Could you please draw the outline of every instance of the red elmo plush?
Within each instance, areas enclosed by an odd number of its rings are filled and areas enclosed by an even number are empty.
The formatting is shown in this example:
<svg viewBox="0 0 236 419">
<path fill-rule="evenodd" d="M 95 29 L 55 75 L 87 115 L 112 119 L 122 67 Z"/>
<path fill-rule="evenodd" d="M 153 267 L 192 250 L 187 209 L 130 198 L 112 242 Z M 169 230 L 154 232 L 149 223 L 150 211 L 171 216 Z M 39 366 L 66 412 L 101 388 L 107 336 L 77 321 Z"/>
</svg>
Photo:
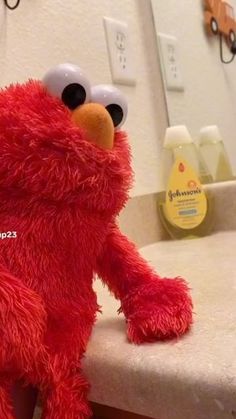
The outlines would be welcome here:
<svg viewBox="0 0 236 419">
<path fill-rule="evenodd" d="M 92 88 L 80 68 L 70 64 L 63 64 L 49 71 L 42 81 L 30 81 L 22 85 L 13 85 L 0 92 L 0 240 L 0 334 L 1 338 L 0 357 L 0 419 L 10 419 L 14 417 L 10 394 L 13 383 L 19 379 L 39 389 L 43 403 L 43 418 L 48 419 L 86 419 L 91 415 L 87 400 L 88 385 L 80 370 L 80 363 L 93 327 L 98 309 L 96 296 L 92 288 L 94 273 L 98 274 L 121 303 L 121 310 L 127 319 L 128 337 L 131 342 L 140 343 L 179 336 L 187 331 L 192 321 L 192 305 L 187 286 L 182 279 L 161 279 L 141 257 L 133 244 L 120 232 L 116 222 L 116 217 L 126 202 L 132 178 L 130 162 L 130 151 L 125 133 L 118 130 L 126 118 L 127 108 L 126 101 L 117 89 L 103 85 Z"/>
</svg>

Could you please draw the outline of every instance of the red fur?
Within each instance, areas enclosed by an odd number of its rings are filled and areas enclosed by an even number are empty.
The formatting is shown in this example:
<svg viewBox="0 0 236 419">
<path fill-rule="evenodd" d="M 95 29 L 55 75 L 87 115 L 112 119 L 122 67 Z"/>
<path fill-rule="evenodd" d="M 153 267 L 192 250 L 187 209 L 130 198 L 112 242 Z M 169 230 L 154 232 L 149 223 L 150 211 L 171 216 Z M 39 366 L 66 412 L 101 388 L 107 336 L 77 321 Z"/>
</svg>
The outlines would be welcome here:
<svg viewBox="0 0 236 419">
<path fill-rule="evenodd" d="M 0 406 L 1 418 L 8 419 L 14 419 L 14 415 L 12 403 L 11 398 L 11 381 L 8 380 L 2 376 L 0 390 Z"/>
<path fill-rule="evenodd" d="M 133 244 L 121 234 L 114 221 L 127 200 L 132 178 L 129 147 L 124 133 L 118 132 L 115 136 L 114 148 L 110 151 L 103 150 L 88 142 L 84 133 L 71 123 L 70 112 L 60 100 L 49 95 L 40 82 L 31 81 L 23 85 L 12 86 L 0 92 L 0 232 L 17 231 L 17 238 L 0 239 L 0 333 L 1 337 L 0 360 L 0 419 L 12 419 L 12 414 L 6 377 L 11 380 L 21 379 L 39 387 L 44 406 L 44 419 L 83 419 L 91 417 L 87 402 L 88 385 L 80 371 L 80 361 L 85 351 L 99 307 L 92 286 L 94 272 L 98 272 L 117 298 L 121 299 L 121 309 L 127 318 L 129 339 L 137 343 L 180 335 L 187 331 L 192 321 L 192 305 L 185 282 L 179 279 L 172 280 L 160 279 L 140 256 Z"/>
<path fill-rule="evenodd" d="M 121 307 L 120 312 L 123 311 L 126 317 L 128 325 L 128 337 L 133 342 L 138 343 L 153 341 L 159 339 L 165 339 L 179 336 L 187 331 L 192 322 L 192 304 L 191 299 L 188 293 L 189 289 L 183 279 L 177 278 L 173 280 L 167 279 L 160 279 L 148 265 L 146 261 L 140 256 L 134 245 L 125 236 L 121 234 L 116 226 L 112 226 L 106 240 L 106 243 L 102 253 L 99 255 L 97 271 L 113 292 L 116 297 L 121 300 Z"/>
</svg>

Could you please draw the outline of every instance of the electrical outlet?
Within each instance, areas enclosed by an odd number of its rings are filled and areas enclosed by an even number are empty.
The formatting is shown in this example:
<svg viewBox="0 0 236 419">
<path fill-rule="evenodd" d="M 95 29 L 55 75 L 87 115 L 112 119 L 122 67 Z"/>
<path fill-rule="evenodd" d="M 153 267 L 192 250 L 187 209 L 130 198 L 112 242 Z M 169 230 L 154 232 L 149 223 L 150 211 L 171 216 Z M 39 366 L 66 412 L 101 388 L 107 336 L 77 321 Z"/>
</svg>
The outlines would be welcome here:
<svg viewBox="0 0 236 419">
<path fill-rule="evenodd" d="M 163 34 L 159 34 L 159 39 L 161 55 L 162 67 L 162 72 L 163 70 L 167 90 L 174 90 L 183 91 L 184 89 L 183 77 L 182 75 L 179 56 L 179 47 L 178 42 L 176 37 L 171 36 Z"/>
<path fill-rule="evenodd" d="M 115 20 L 116 19 L 105 17 L 103 18 L 104 24 L 107 44 L 112 78 L 115 83 L 132 85 L 136 82 L 134 73 L 132 52 L 130 42 L 130 38 L 129 29 L 127 23 Z"/>
</svg>

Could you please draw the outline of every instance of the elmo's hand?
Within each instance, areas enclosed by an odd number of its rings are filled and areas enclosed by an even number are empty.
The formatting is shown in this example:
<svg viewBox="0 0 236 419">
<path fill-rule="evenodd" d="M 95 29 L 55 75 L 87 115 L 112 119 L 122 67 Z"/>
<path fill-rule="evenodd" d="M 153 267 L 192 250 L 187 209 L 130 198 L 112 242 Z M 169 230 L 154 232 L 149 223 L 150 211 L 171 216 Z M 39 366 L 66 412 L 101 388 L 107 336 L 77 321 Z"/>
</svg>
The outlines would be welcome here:
<svg viewBox="0 0 236 419">
<path fill-rule="evenodd" d="M 171 279 L 161 279 L 141 256 L 138 252 L 134 244 L 129 241 L 119 230 L 117 226 L 112 226 L 101 255 L 98 261 L 97 271 L 99 275 L 113 293 L 117 299 L 121 300 L 121 310 L 127 319 L 128 327 L 128 336 L 131 341 L 137 343 L 148 342 L 172 338 L 182 335 L 190 328 L 192 321 L 192 301 L 189 293 L 189 289 L 185 281 L 179 278 Z"/>
<path fill-rule="evenodd" d="M 144 342 L 151 342 L 157 340 L 162 340 L 177 337 L 185 333 L 189 328 L 192 322 L 192 302 L 188 292 L 188 288 L 184 280 L 179 278 L 173 279 L 160 279 L 155 277 L 143 285 L 134 290 L 123 299 L 121 309 L 126 316 L 128 327 L 127 331 L 129 340 L 137 344 Z"/>
</svg>

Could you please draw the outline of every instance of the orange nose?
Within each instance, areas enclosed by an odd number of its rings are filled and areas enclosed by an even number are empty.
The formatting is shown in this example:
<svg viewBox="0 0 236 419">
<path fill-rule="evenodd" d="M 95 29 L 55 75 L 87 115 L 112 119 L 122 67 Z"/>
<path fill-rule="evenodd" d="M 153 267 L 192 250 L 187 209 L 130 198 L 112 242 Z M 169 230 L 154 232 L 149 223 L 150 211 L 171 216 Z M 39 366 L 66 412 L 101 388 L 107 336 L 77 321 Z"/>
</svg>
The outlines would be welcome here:
<svg viewBox="0 0 236 419">
<path fill-rule="evenodd" d="M 113 122 L 110 115 L 103 105 L 95 103 L 89 103 L 80 106 L 72 112 L 72 120 L 77 126 L 82 128 L 85 132 L 89 141 L 97 145 L 102 148 L 107 149 L 112 149 L 114 140 L 114 129 Z"/>
</svg>

